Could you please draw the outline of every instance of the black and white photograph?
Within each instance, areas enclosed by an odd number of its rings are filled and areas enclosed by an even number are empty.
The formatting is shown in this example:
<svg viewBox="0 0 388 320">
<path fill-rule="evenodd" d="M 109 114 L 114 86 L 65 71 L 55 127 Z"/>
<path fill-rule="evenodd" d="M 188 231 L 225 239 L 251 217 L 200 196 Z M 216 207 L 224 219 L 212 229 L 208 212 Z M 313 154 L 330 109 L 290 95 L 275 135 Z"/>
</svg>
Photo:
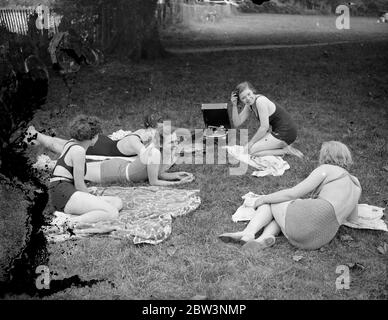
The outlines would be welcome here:
<svg viewBox="0 0 388 320">
<path fill-rule="evenodd" d="M 12 301 L 129 301 L 133 318 L 242 317 L 257 315 L 264 301 L 385 301 L 388 297 L 388 0 L 121 0 L 0 0 L 0 304 Z"/>
</svg>

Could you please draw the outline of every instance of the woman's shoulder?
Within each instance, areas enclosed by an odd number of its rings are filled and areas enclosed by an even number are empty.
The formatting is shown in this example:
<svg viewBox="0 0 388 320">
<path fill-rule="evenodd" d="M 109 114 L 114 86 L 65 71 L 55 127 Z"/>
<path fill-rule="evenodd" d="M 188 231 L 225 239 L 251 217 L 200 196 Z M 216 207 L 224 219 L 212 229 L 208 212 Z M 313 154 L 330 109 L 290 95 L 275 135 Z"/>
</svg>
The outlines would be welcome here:
<svg viewBox="0 0 388 320">
<path fill-rule="evenodd" d="M 84 155 L 86 154 L 86 150 L 83 147 L 77 143 L 73 143 L 70 147 L 69 145 L 69 149 L 68 153 L 72 155 Z"/>
<path fill-rule="evenodd" d="M 260 94 L 256 96 L 255 103 L 258 107 L 260 106 L 264 106 L 275 105 L 270 99 L 263 95 Z"/>
<path fill-rule="evenodd" d="M 350 173 L 344 168 L 334 164 L 323 164 L 316 168 L 323 172 L 325 172 L 329 179 L 331 178 L 329 177 L 333 177 L 341 175 L 346 174 L 350 175 Z"/>
</svg>

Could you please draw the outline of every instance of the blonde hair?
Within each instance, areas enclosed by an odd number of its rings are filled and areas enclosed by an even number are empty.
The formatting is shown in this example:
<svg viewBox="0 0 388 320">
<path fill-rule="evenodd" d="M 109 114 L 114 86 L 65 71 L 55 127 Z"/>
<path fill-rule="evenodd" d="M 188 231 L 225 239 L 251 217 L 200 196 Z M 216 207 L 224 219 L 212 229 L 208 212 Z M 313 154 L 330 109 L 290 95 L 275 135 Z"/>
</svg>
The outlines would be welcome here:
<svg viewBox="0 0 388 320">
<path fill-rule="evenodd" d="M 327 141 L 322 143 L 322 146 L 320 151 L 319 162 L 321 164 L 330 164 L 339 166 L 348 169 L 353 163 L 352 157 L 350 151 L 346 145 L 338 141 Z"/>
</svg>

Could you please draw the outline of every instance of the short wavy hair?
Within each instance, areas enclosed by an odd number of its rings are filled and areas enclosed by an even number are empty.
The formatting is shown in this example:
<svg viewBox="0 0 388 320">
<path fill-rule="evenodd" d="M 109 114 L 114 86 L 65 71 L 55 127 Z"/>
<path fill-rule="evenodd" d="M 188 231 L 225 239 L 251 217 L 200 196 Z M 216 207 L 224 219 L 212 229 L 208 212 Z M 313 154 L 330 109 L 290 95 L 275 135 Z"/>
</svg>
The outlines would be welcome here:
<svg viewBox="0 0 388 320">
<path fill-rule="evenodd" d="M 144 118 L 144 124 L 145 128 L 157 128 L 158 124 L 159 123 L 163 121 L 163 120 L 162 116 L 158 113 L 149 113 L 151 114 L 147 114 Z"/>
<path fill-rule="evenodd" d="M 236 93 L 241 94 L 244 90 L 249 89 L 255 94 L 257 93 L 257 91 L 255 87 L 249 81 L 245 81 L 237 85 L 235 89 Z"/>
<path fill-rule="evenodd" d="M 327 141 L 322 143 L 322 146 L 320 151 L 319 160 L 319 164 L 330 164 L 339 166 L 346 169 L 350 168 L 353 164 L 352 156 L 350 151 L 348 147 L 344 144 L 338 141 Z"/>
<path fill-rule="evenodd" d="M 81 114 L 77 116 L 70 122 L 69 129 L 69 133 L 70 137 L 79 141 L 91 140 L 98 134 L 102 133 L 102 124 L 101 120 L 97 117 L 93 116 L 89 116 Z"/>
</svg>

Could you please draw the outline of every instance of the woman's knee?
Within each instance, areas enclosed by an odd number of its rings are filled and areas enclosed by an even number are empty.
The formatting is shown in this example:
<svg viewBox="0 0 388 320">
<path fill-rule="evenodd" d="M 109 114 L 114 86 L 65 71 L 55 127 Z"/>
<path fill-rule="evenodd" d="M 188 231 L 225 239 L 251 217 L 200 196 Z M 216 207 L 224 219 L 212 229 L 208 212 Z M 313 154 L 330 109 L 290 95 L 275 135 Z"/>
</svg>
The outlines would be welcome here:
<svg viewBox="0 0 388 320">
<path fill-rule="evenodd" d="M 271 205 L 267 204 L 263 204 L 257 208 L 256 211 L 258 213 L 264 211 L 271 211 Z"/>
<path fill-rule="evenodd" d="M 112 208 L 110 208 L 110 209 L 107 213 L 107 218 L 111 220 L 117 219 L 119 216 L 119 210 L 116 208 L 112 206 Z"/>
<path fill-rule="evenodd" d="M 115 208 L 119 211 L 123 208 L 123 203 L 122 199 L 118 197 L 114 197 L 112 200 L 112 203 Z"/>
</svg>

